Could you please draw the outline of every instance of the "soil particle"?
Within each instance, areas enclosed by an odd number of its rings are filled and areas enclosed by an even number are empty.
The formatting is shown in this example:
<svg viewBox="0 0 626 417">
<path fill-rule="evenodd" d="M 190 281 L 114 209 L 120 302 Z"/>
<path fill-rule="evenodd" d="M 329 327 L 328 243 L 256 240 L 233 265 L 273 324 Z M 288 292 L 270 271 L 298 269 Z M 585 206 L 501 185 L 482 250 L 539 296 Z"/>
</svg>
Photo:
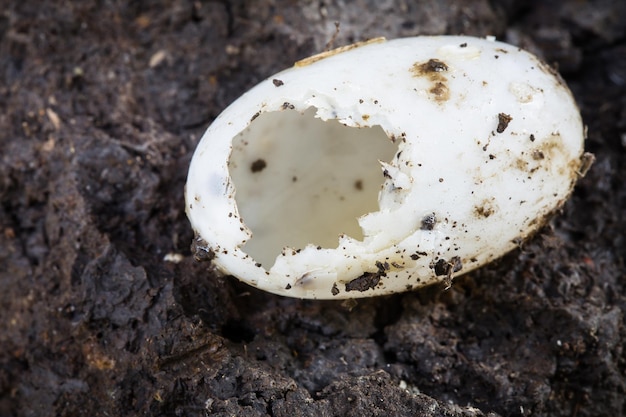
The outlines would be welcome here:
<svg viewBox="0 0 626 417">
<path fill-rule="evenodd" d="M 503 113 L 499 113 L 498 116 L 498 121 L 497 130 L 496 128 L 497 133 L 502 133 L 505 131 L 509 124 L 513 119 L 510 115 Z"/>
<path fill-rule="evenodd" d="M 365 273 L 361 276 L 345 284 L 345 289 L 347 292 L 352 291 L 359 291 L 363 292 L 376 287 L 380 281 L 381 274 L 377 272 L 378 273 Z"/>
<path fill-rule="evenodd" d="M 213 249 L 209 247 L 207 243 L 196 235 L 192 241 L 191 250 L 194 255 L 194 259 L 199 262 L 206 261 L 210 261 L 215 258 L 215 253 Z"/>
<path fill-rule="evenodd" d="M 624 145 L 626 94 L 624 1 L 589 2 L 566 1 L 526 3 L 477 0 L 473 2 L 378 2 L 370 8 L 348 2 L 293 1 L 189 2 L 29 2 L 8 0 L 0 17 L 0 382 L 0 416 L 148 415 L 353 416 L 593 416 L 626 414 L 624 367 L 626 292 L 624 280 L 626 173 Z M 267 294 L 217 273 L 210 262 L 196 263 L 190 246 L 194 236 L 185 215 L 183 191 L 192 150 L 209 123 L 236 98 L 259 81 L 309 55 L 323 51 L 334 31 L 334 21 L 341 21 L 336 46 L 381 35 L 391 38 L 421 34 L 465 33 L 481 36 L 491 34 L 537 53 L 549 63 L 558 63 L 580 106 L 589 132 L 586 147 L 597 159 L 548 228 L 500 261 L 455 280 L 449 290 L 438 284 L 409 293 L 344 303 L 288 299 Z M 365 277 L 356 290 L 378 285 L 386 267 L 383 261 L 380 270 Z M 171 252 L 183 256 L 178 264 L 163 260 Z M 442 263 L 438 272 L 454 271 L 454 261 Z M 447 75 L 439 64 L 427 76 Z M 550 149 L 541 149 L 545 160 L 550 160 Z"/>
<path fill-rule="evenodd" d="M 448 261 L 444 259 L 439 259 L 433 266 L 434 271 L 437 276 L 451 276 L 452 273 L 460 271 L 462 268 L 461 258 L 457 257 L 453 257 Z"/>
<path fill-rule="evenodd" d="M 433 230 L 437 222 L 436 216 L 435 213 L 434 213 L 426 215 L 422 220 L 421 223 L 421 230 Z"/>
</svg>

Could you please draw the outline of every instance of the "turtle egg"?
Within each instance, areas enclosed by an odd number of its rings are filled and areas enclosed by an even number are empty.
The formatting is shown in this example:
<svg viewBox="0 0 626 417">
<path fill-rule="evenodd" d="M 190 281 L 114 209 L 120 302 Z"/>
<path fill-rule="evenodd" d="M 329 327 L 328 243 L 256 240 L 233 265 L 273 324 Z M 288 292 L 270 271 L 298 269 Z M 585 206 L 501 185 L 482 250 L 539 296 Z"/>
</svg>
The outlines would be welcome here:
<svg viewBox="0 0 626 417">
<path fill-rule="evenodd" d="M 567 200 L 583 166 L 584 128 L 573 96 L 557 73 L 534 56 L 514 46 L 487 39 L 442 36 L 386 40 L 382 38 L 348 46 L 298 61 L 294 66 L 263 81 L 235 101 L 211 124 L 199 143 L 191 161 L 186 188 L 186 211 L 196 236 L 194 247 L 197 257 L 210 259 L 217 269 L 251 285 L 276 294 L 302 298 L 337 299 L 373 296 L 409 290 L 435 282 L 451 283 L 452 277 L 470 271 L 506 254 L 545 223 Z"/>
</svg>

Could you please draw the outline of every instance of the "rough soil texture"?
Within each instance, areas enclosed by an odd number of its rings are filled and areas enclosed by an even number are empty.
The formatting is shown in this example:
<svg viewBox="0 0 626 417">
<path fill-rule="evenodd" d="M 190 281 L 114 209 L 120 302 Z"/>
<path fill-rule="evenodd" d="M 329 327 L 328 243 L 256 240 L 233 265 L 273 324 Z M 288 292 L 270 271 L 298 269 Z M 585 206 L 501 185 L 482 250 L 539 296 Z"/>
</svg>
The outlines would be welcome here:
<svg viewBox="0 0 626 417">
<path fill-rule="evenodd" d="M 201 416 L 605 416 L 626 415 L 626 268 L 624 264 L 626 220 L 626 5 L 622 0 L 568 1 L 477 0 L 413 1 L 219 1 L 161 0 L 138 2 L 4 0 L 0 16 L 0 416 L 152 415 Z M 228 277 L 219 277 L 190 256 L 192 233 L 184 213 L 183 192 L 188 162 L 203 130 L 224 107 L 257 82 L 311 54 L 324 50 L 335 32 L 335 20 L 341 23 L 335 46 L 376 36 L 396 37 L 424 34 L 492 35 L 531 50 L 558 67 L 575 94 L 589 128 L 587 147 L 598 159 L 560 215 L 536 237 L 499 262 L 455 281 L 449 291 L 437 286 L 410 293 L 349 303 L 302 301 L 261 293 Z M 171 253 L 183 255 L 179 263 L 163 261 Z"/>
</svg>

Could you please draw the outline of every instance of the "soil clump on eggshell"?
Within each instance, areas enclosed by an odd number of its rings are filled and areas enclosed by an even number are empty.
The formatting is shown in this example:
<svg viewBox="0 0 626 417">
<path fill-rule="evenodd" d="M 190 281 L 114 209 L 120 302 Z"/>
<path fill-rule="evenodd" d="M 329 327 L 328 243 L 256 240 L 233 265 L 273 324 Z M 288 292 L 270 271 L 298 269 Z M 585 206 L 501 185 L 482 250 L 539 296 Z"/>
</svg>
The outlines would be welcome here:
<svg viewBox="0 0 626 417">
<path fill-rule="evenodd" d="M 626 218 L 626 5 L 618 0 L 599 3 L 498 1 L 392 2 L 250 1 L 228 2 L 41 2 L 8 0 L 0 17 L 0 416 L 146 415 L 163 416 L 376 416 L 589 416 L 626 414 L 626 297 L 624 265 Z M 477 36 L 490 35 L 533 52 L 558 69 L 580 105 L 588 131 L 587 149 L 597 160 L 558 215 L 534 237 L 500 261 L 453 280 L 450 289 L 441 284 L 397 295 L 340 302 L 289 299 L 258 291 L 234 279 L 211 273 L 208 264 L 194 261 L 190 247 L 193 235 L 184 211 L 183 190 L 191 155 L 203 131 L 228 104 L 266 77 L 324 49 L 379 36 L 389 38 L 459 33 Z M 503 132 L 509 124 L 505 112 L 500 119 Z M 251 169 L 266 170 L 262 160 Z"/>
</svg>

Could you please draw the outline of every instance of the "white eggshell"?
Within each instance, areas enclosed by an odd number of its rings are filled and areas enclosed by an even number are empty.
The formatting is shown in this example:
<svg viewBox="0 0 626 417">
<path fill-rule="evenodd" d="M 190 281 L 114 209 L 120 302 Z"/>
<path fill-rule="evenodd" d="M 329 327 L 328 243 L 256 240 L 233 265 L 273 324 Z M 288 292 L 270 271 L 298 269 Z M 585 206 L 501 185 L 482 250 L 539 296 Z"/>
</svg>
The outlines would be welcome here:
<svg viewBox="0 0 626 417">
<path fill-rule="evenodd" d="M 369 41 L 310 57 L 260 83 L 229 106 L 206 131 L 192 158 L 186 188 L 186 211 L 196 235 L 195 254 L 210 258 L 218 269 L 256 287 L 277 294 L 301 298 L 338 299 L 372 296 L 404 291 L 439 281 L 450 283 L 453 276 L 466 273 L 505 254 L 538 229 L 567 200 L 579 175 L 585 133 L 577 106 L 565 83 L 552 69 L 527 52 L 507 44 L 478 38 L 441 36 Z"/>
</svg>

